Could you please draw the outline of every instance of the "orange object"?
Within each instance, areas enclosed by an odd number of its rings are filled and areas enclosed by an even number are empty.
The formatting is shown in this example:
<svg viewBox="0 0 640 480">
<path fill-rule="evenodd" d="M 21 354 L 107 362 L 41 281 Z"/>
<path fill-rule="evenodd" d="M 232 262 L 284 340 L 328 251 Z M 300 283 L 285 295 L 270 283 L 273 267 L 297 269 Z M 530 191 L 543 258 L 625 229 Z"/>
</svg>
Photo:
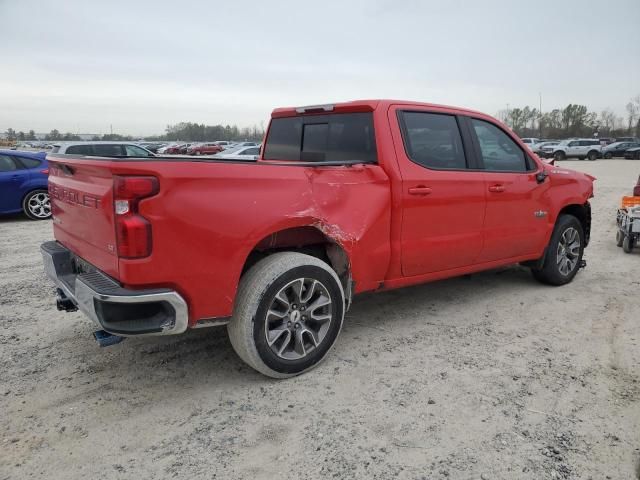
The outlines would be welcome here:
<svg viewBox="0 0 640 480">
<path fill-rule="evenodd" d="M 626 208 L 636 206 L 640 206 L 640 196 L 622 196 L 621 208 Z"/>
</svg>

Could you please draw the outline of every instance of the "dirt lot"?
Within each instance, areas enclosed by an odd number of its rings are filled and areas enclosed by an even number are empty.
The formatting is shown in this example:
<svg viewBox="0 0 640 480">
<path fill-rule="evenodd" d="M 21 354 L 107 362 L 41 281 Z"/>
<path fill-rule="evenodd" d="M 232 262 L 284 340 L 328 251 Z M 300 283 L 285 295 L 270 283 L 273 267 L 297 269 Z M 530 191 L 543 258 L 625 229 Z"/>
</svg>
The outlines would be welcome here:
<svg viewBox="0 0 640 480">
<path fill-rule="evenodd" d="M 640 249 L 628 256 L 614 245 L 615 209 L 621 195 L 628 193 L 640 171 L 639 161 L 564 162 L 564 164 L 597 175 L 592 242 L 586 253 L 587 266 L 568 287 L 554 288 L 536 284 L 526 269 L 517 267 L 356 299 L 336 348 L 317 370 L 285 382 L 266 379 L 241 363 L 232 350 L 224 328 L 194 331 L 179 337 L 133 339 L 101 350 L 91 337 L 92 326 L 80 313 L 68 314 L 55 311 L 52 286 L 43 274 L 38 245 L 52 237 L 50 222 L 38 223 L 16 217 L 0 219 L 0 479 L 240 478 L 485 479 L 640 479 Z"/>
</svg>

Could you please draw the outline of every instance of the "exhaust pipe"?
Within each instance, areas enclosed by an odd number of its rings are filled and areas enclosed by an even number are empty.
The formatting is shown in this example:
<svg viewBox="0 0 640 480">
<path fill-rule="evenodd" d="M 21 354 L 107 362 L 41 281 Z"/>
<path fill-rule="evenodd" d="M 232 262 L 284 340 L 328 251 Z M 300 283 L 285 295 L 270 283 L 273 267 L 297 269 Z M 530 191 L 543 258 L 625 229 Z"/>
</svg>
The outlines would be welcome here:
<svg viewBox="0 0 640 480">
<path fill-rule="evenodd" d="M 78 310 L 76 304 L 69 298 L 65 294 L 61 289 L 56 289 L 56 306 L 58 311 L 74 312 Z"/>
<path fill-rule="evenodd" d="M 94 332 L 94 337 L 100 347 L 106 347 L 114 345 L 119 343 L 125 340 L 125 337 L 114 335 L 103 330 L 99 330 Z"/>
</svg>

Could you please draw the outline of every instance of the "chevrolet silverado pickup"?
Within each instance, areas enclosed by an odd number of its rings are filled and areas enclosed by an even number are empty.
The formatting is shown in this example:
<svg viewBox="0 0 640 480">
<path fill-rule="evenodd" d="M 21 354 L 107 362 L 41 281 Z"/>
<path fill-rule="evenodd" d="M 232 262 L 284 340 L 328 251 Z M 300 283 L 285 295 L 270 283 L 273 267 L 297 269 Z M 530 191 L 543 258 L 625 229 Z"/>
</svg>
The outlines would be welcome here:
<svg viewBox="0 0 640 480">
<path fill-rule="evenodd" d="M 179 334 L 188 329 L 226 325 L 234 349 L 247 364 L 268 376 L 282 378 L 300 374 L 321 362 L 337 339 L 354 294 L 386 290 L 516 264 L 529 266 L 536 280 L 553 285 L 568 284 L 584 264 L 583 252 L 589 240 L 594 177 L 541 162 L 508 128 L 490 116 L 465 109 L 405 101 L 375 100 L 273 110 L 260 157 L 251 161 L 164 157 L 122 159 L 49 154 L 49 183 L 55 240 L 41 245 L 46 272 L 56 284 L 58 309 L 80 310 L 96 323 L 100 338 Z"/>
</svg>

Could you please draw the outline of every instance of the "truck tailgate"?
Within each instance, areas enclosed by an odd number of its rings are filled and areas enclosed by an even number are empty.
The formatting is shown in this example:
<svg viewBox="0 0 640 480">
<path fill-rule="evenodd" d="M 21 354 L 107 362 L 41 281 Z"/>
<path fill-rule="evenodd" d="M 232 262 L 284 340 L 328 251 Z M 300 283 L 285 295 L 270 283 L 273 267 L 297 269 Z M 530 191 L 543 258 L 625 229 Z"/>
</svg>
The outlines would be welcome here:
<svg viewBox="0 0 640 480">
<path fill-rule="evenodd" d="M 74 253 L 113 277 L 118 277 L 118 261 L 116 245 L 116 235 L 114 226 L 113 195 L 113 180 L 110 166 L 112 162 L 74 159 L 66 162 L 63 158 L 49 156 L 49 188 L 54 218 L 54 235 L 56 239 Z"/>
</svg>

